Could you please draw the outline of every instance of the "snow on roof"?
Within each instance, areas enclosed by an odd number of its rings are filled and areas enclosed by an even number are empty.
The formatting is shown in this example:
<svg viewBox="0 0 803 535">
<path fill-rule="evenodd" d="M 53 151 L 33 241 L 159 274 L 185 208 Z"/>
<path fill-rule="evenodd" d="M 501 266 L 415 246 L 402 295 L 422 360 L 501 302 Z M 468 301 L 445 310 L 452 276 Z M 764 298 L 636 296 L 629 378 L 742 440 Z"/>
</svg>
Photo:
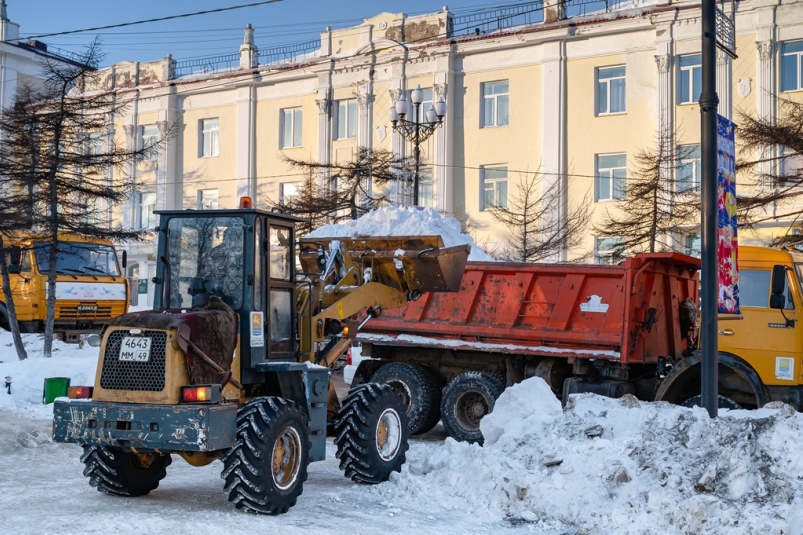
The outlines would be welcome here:
<svg viewBox="0 0 803 535">
<path fill-rule="evenodd" d="M 359 219 L 338 224 L 321 226 L 307 236 L 312 237 L 357 237 L 380 236 L 419 236 L 440 235 L 446 247 L 467 244 L 471 246 L 469 261 L 493 261 L 494 259 L 475 244 L 471 236 L 461 233 L 459 221 L 452 217 L 445 217 L 432 208 L 388 206 L 368 212 Z"/>
</svg>

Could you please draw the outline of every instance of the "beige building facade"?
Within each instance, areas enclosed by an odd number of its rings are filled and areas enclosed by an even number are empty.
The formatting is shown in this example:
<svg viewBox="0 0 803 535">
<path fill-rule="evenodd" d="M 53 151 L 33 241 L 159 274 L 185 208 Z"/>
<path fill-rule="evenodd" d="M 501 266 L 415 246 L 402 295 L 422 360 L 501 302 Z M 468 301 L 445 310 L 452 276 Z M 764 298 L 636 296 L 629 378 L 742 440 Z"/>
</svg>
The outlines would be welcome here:
<svg viewBox="0 0 803 535">
<path fill-rule="evenodd" d="M 585 198 L 590 199 L 595 221 L 624 202 L 623 189 L 637 152 L 654 144 L 659 129 L 679 133 L 673 143 L 683 158 L 684 181 L 699 185 L 700 3 L 685 1 L 654 5 L 638 2 L 606 7 L 605 2 L 552 4 L 549 0 L 545 10 L 537 2 L 457 17 L 445 9 L 422 16 L 383 12 L 356 27 L 323 31 L 319 40 L 288 47 L 258 50 L 249 24 L 241 48 L 229 54 L 192 61 L 163 60 L 146 63 L 120 63 L 103 70 L 103 86 L 130 100 L 128 114 L 106 134 L 120 143 L 145 144 L 173 128 L 175 134 L 151 159 L 125 170 L 136 178 L 138 193 L 124 206 L 114 208 L 114 221 L 125 227 L 151 228 L 157 225 L 153 210 L 169 208 L 234 208 L 240 196 L 250 195 L 258 207 L 296 193 L 303 177 L 283 163 L 281 155 L 327 162 L 349 160 L 358 147 L 389 149 L 401 155 L 412 155 L 412 148 L 392 127 L 387 113 L 395 101 L 419 85 L 424 91 L 425 107 L 442 98 L 448 106 L 443 124 L 423 146 L 420 203 L 446 214 L 465 213 L 478 242 L 490 248 L 505 249 L 506 232 L 489 214 L 492 205 L 507 203 L 519 182 L 539 172 L 542 189 L 561 187 L 561 202 L 555 204 L 549 217 L 564 218 L 568 207 Z M 803 92 L 803 1 L 746 0 L 739 3 L 736 24 L 737 60 L 720 51 L 717 57 L 717 87 L 721 114 L 738 121 L 738 111 L 765 117 L 778 115 L 778 95 L 798 100 Z M 153 242 L 128 246 L 134 276 L 147 281 L 156 270 Z M 610 262 L 610 241 L 596 238 L 590 228 L 578 250 L 565 251 L 554 260 L 571 259 L 593 250 L 595 262 Z M 743 233 L 742 243 L 765 242 L 794 224 L 780 215 L 752 233 Z M 696 228 L 672 237 L 675 249 L 692 253 L 700 248 Z M 409 203 L 409 191 L 396 187 L 390 194 L 393 202 Z M 767 146 L 767 155 L 783 149 Z"/>
</svg>

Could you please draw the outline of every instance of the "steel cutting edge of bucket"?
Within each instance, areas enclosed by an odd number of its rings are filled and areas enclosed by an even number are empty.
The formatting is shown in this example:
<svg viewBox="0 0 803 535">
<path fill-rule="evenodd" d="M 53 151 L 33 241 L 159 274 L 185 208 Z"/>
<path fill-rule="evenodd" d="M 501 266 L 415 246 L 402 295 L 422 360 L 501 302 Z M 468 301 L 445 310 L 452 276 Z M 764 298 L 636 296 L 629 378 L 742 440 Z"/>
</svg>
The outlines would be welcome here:
<svg viewBox="0 0 803 535">
<path fill-rule="evenodd" d="M 330 251 L 331 242 L 338 241 L 342 246 L 344 267 L 356 266 L 362 283 L 377 282 L 405 292 L 458 291 L 470 250 L 470 245 L 444 247 L 441 236 L 391 236 L 387 237 L 324 238 L 305 238 L 299 241 L 301 250 L 300 257 L 303 271 L 313 278 L 322 274 L 322 263 L 318 260 L 324 252 Z M 364 279 L 368 276 L 372 277 L 370 281 Z"/>
</svg>

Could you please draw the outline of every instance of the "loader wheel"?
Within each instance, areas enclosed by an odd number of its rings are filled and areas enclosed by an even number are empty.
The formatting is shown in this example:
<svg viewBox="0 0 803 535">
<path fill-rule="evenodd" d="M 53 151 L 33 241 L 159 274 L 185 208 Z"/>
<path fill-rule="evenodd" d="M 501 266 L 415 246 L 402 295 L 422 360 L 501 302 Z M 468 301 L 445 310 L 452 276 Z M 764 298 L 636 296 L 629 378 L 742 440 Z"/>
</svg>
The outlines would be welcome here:
<svg viewBox="0 0 803 535">
<path fill-rule="evenodd" d="M 726 396 L 718 395 L 718 408 L 722 409 L 739 410 L 744 409 L 741 405 Z M 689 408 L 696 407 L 702 407 L 701 395 L 697 395 L 688 399 L 681 404 L 681 406 Z"/>
<path fill-rule="evenodd" d="M 505 381 L 501 376 L 486 372 L 467 372 L 456 377 L 447 385 L 444 391 L 441 407 L 441 420 L 449 435 L 456 440 L 482 444 L 483 439 L 480 429 L 480 420 L 492 411 L 496 400 L 505 389 Z"/>
<path fill-rule="evenodd" d="M 409 426 L 404 403 L 400 394 L 390 386 L 373 383 L 369 383 L 353 388 L 344 400 L 335 422 L 337 457 L 346 476 L 356 482 L 375 484 L 387 481 L 393 471 L 399 472 L 405 461 L 405 454 L 408 448 Z"/>
<path fill-rule="evenodd" d="M 239 409 L 237 420 L 237 441 L 222 459 L 224 467 L 221 476 L 225 481 L 225 489 L 228 494 L 228 500 L 238 508 L 257 513 L 274 515 L 286 513 L 296 502 L 298 496 L 302 494 L 304 482 L 307 478 L 307 469 L 310 447 L 308 418 L 296 403 L 277 397 L 265 397 L 251 400 Z"/>
<path fill-rule="evenodd" d="M 385 384 L 394 388 L 401 394 L 407 408 L 407 415 L 409 419 L 410 435 L 425 433 L 431 430 L 440 419 L 440 407 L 442 392 L 442 386 L 439 379 L 431 369 L 421 364 L 415 364 L 394 362 L 382 366 L 371 378 L 371 382 Z"/>
<path fill-rule="evenodd" d="M 89 477 L 91 486 L 96 487 L 98 491 L 113 495 L 132 497 L 142 496 L 157 488 L 160 482 L 166 475 L 166 467 L 170 465 L 172 461 L 170 455 L 163 455 L 156 453 L 133 454 L 125 452 L 121 448 L 92 445 L 83 445 L 84 452 L 80 460 L 85 464 L 84 475 Z"/>
</svg>

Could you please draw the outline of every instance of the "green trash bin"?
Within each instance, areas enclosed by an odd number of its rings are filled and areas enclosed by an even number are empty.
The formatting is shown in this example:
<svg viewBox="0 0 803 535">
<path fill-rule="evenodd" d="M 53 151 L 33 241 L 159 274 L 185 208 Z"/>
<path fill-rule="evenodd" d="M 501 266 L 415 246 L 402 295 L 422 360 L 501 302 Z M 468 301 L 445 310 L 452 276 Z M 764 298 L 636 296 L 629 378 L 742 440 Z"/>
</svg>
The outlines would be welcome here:
<svg viewBox="0 0 803 535">
<path fill-rule="evenodd" d="M 43 400 L 43 404 L 51 404 L 56 398 L 67 396 L 68 389 L 70 385 L 70 378 L 58 377 L 44 379 Z"/>
</svg>

